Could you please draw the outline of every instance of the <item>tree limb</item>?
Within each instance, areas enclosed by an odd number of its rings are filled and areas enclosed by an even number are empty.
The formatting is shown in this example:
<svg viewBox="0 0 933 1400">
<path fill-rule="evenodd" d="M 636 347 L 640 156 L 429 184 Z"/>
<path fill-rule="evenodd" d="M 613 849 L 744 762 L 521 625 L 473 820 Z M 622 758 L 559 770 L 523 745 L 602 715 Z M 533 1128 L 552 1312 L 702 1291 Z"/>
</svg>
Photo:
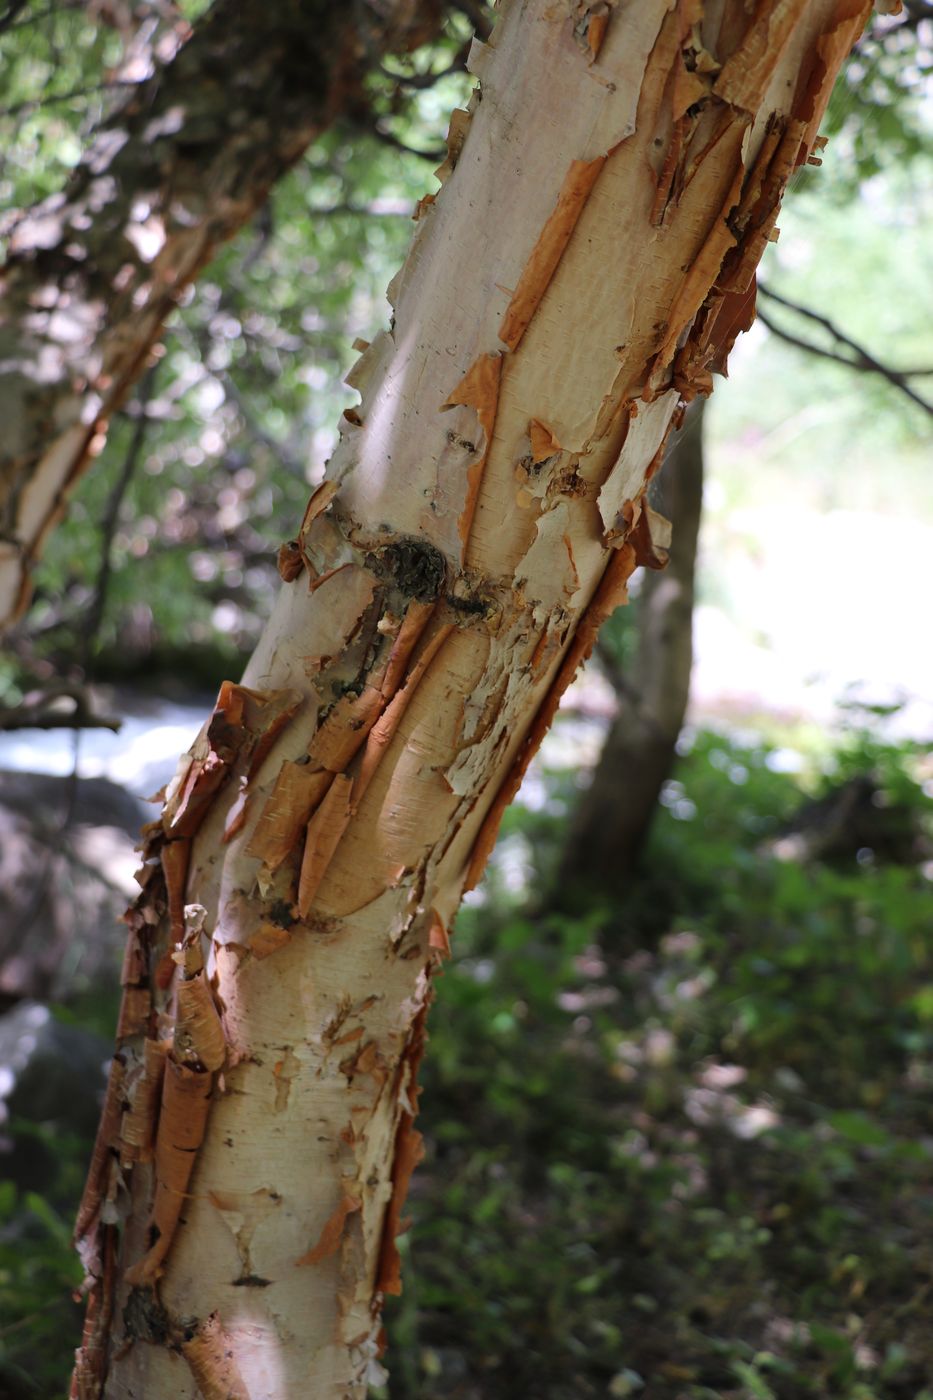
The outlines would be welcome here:
<svg viewBox="0 0 933 1400">
<path fill-rule="evenodd" d="M 275 181 L 295 164 L 311 141 L 361 99 L 369 52 L 405 51 L 433 37 L 444 14 L 439 0 L 413 5 L 404 0 L 338 6 L 324 0 L 281 6 L 262 0 L 218 0 L 171 61 L 132 89 L 126 102 L 100 125 L 64 191 L 41 202 L 17 221 L 3 275 L 3 312 L 0 329 L 5 435 L 0 451 L 0 628 L 19 617 L 29 601 L 31 572 L 45 538 L 63 511 L 73 486 L 103 445 L 107 424 L 147 365 L 150 352 L 179 297 L 217 249 L 257 212 Z M 194 112 L 191 93 L 202 94 Z"/>
<path fill-rule="evenodd" d="M 758 318 L 767 329 L 784 341 L 807 352 L 843 365 L 850 369 L 879 375 L 932 417 L 933 405 L 913 389 L 908 380 L 911 375 L 924 375 L 930 373 L 929 369 L 915 370 L 895 369 L 880 360 L 860 343 L 841 330 L 828 318 L 773 291 L 760 281 L 757 289 L 760 295 L 780 306 L 797 314 L 817 325 L 833 338 L 837 344 L 851 351 L 851 356 L 826 348 L 784 329 L 758 306 Z"/>
<path fill-rule="evenodd" d="M 368 130 L 377 140 L 402 152 L 432 162 L 438 162 L 443 160 L 447 153 L 446 148 L 437 147 L 426 150 L 417 149 L 408 145 L 398 137 L 386 129 L 377 120 Z"/>
<path fill-rule="evenodd" d="M 119 731 L 122 721 L 119 717 L 95 713 L 87 692 L 81 686 L 62 684 L 27 697 L 20 705 L 12 707 L 0 707 L 0 730 L 9 731 L 27 729 L 51 730 L 64 728 L 71 729 L 105 728 L 115 732 Z M 70 712 L 55 708 L 56 701 L 64 698 L 70 699 L 74 706 Z"/>
<path fill-rule="evenodd" d="M 146 410 L 154 391 L 157 366 L 152 366 L 142 382 L 139 398 L 139 414 L 134 425 L 129 446 L 118 476 L 107 502 L 101 524 L 100 563 L 82 641 L 85 663 L 90 660 L 105 612 L 112 572 L 112 544 L 122 504 L 141 457 L 149 422 Z"/>
</svg>

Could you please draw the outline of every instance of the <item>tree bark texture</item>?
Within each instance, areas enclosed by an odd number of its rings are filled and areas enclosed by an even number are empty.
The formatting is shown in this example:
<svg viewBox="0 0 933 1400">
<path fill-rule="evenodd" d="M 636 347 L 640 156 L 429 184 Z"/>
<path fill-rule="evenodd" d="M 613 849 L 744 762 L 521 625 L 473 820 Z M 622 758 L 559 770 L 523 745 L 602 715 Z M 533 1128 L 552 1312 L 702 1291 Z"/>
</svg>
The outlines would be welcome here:
<svg viewBox="0 0 933 1400">
<path fill-rule="evenodd" d="M 141 897 L 130 916 L 124 1000 L 111 1083 L 77 1231 L 92 1290 L 73 1391 L 80 1397 L 361 1397 L 382 1375 L 381 1300 L 401 1288 L 396 1244 L 409 1177 L 420 1156 L 416 1079 L 434 970 L 463 890 L 478 882 L 502 816 L 571 679 L 638 562 L 661 563 L 665 528 L 643 500 L 680 402 L 707 391 L 737 332 L 753 317 L 754 271 L 790 172 L 807 157 L 836 71 L 867 14 L 849 0 L 719 0 L 606 5 L 510 0 L 489 43 L 474 45 L 470 66 L 481 82 L 468 111 L 453 114 L 443 189 L 421 201 L 411 254 L 390 289 L 393 325 L 367 347 L 349 379 L 362 396 L 295 538 L 279 554 L 285 588 L 241 685 L 228 684 L 147 833 Z"/>
<path fill-rule="evenodd" d="M 702 414 L 706 400 L 699 397 L 688 410 L 680 437 L 666 459 L 661 480 L 672 527 L 669 563 L 663 571 L 647 573 L 637 601 L 638 642 L 634 662 L 617 694 L 618 708 L 607 734 L 589 785 L 579 800 L 566 840 L 557 886 L 561 899 L 580 889 L 611 895 L 623 884 L 647 837 L 663 786 L 672 770 L 689 697 L 693 653 L 692 634 L 696 560 L 703 496 L 703 451 Z"/>
<path fill-rule="evenodd" d="M 380 52 L 414 46 L 435 32 L 442 8 L 431 0 L 372 0 L 346 5 L 317 0 L 220 0 L 171 63 L 135 90 L 128 103 L 99 129 L 64 192 L 46 199 L 16 222 L 0 277 L 0 409 L 5 429 L 0 451 L 0 629 L 18 618 L 29 601 L 31 569 L 73 486 L 105 442 L 106 424 L 146 365 L 168 314 L 219 243 L 231 237 L 264 201 L 273 183 L 295 162 L 311 141 L 359 96 L 362 78 Z"/>
</svg>

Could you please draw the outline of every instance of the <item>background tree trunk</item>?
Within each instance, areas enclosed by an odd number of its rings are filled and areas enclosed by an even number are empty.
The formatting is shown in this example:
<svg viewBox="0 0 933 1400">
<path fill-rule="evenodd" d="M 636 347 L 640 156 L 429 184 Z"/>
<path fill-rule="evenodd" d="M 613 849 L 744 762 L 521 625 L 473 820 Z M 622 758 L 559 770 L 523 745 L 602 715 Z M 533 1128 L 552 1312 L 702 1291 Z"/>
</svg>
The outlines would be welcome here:
<svg viewBox="0 0 933 1400">
<path fill-rule="evenodd" d="M 696 560 L 703 495 L 703 399 L 696 400 L 687 413 L 684 426 L 667 457 L 661 477 L 664 506 L 671 518 L 672 534 L 669 563 L 663 571 L 650 571 L 644 576 L 636 605 L 637 651 L 632 666 L 619 676 L 616 687 L 618 707 L 588 786 L 574 814 L 562 858 L 558 889 L 563 900 L 577 887 L 610 895 L 623 884 L 647 836 L 663 785 L 671 774 L 689 697 L 693 650 L 692 635 Z"/>
<path fill-rule="evenodd" d="M 77 1231 L 93 1288 L 73 1389 L 80 1396 L 361 1396 L 381 1375 L 381 1300 L 401 1287 L 395 1238 L 420 1141 L 413 1125 L 432 974 L 463 890 L 477 883 L 504 813 L 571 679 L 638 561 L 659 562 L 664 528 L 643 498 L 680 400 L 705 391 L 752 310 L 751 281 L 789 174 L 809 153 L 834 75 L 868 11 L 845 0 L 698 7 L 651 0 L 610 10 L 518 1 L 505 5 L 491 43 L 475 45 L 470 66 L 482 81 L 468 113 L 454 113 L 441 197 L 423 199 L 411 253 L 389 291 L 396 315 L 349 376 L 362 396 L 298 533 L 280 552 L 285 589 L 241 686 L 223 685 L 215 710 L 148 830 L 140 900 L 131 915 L 117 1055 Z"/>
<path fill-rule="evenodd" d="M 108 421 L 142 371 L 177 300 L 221 242 L 231 237 L 261 205 L 274 182 L 297 160 L 313 138 L 358 99 L 363 76 L 381 52 L 416 47 L 438 28 L 442 8 L 431 0 L 407 0 L 339 5 L 317 1 L 266 5 L 259 0 L 220 0 L 170 64 L 140 86 L 125 105 L 98 130 L 65 191 L 45 200 L 16 222 L 0 277 L 0 402 L 6 431 L 0 453 L 0 629 L 15 621 L 29 601 L 31 568 L 78 478 L 103 445 Z"/>
</svg>

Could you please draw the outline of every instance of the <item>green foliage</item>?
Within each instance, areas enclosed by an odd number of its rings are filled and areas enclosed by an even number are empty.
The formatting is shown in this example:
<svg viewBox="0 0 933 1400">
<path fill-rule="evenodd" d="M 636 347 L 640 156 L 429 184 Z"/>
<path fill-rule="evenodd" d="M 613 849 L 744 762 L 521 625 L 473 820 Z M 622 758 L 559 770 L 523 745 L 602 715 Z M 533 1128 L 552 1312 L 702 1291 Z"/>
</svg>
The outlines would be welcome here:
<svg viewBox="0 0 933 1400">
<path fill-rule="evenodd" d="M 17 1188 L 12 1181 L 0 1181 L 0 1393 L 9 1400 L 61 1397 L 81 1326 L 81 1309 L 73 1296 L 81 1284 L 82 1270 L 71 1243 L 75 1203 L 81 1190 L 90 1143 L 78 1137 L 55 1134 L 39 1125 L 13 1122 L 4 1127 L 21 1141 L 31 1137 L 60 1163 L 57 1179 L 47 1195 Z"/>
<path fill-rule="evenodd" d="M 423 1102 L 429 1157 L 414 1183 L 405 1295 L 390 1320 L 392 1398 L 645 1395 L 657 1400 L 771 1396 L 895 1400 L 918 1394 L 933 1360 L 922 1318 L 929 1147 L 924 1145 L 933 1032 L 929 997 L 933 952 L 926 938 L 930 880 L 917 867 L 848 862 L 802 866 L 777 854 L 779 835 L 806 795 L 769 746 L 701 732 L 680 766 L 640 874 L 615 908 L 568 919 L 529 910 L 508 887 L 520 840 L 533 888 L 545 888 L 560 815 L 516 809 L 485 898 L 462 912 L 434 1011 Z M 884 790 L 908 795 L 920 826 L 931 818 L 913 749 L 863 738 L 886 775 Z M 809 781 L 818 795 L 856 760 L 850 740 Z"/>
<path fill-rule="evenodd" d="M 857 185 L 882 171 L 906 165 L 928 148 L 928 126 L 923 107 L 933 69 L 933 17 L 923 0 L 908 0 L 899 16 L 883 18 L 877 14 L 850 58 L 832 96 L 822 129 L 836 142 L 842 143 L 849 157 L 849 173 L 836 180 L 835 192 L 845 198 Z"/>
<path fill-rule="evenodd" d="M 403 1238 L 405 1292 L 388 1317 L 391 1400 L 509 1400 L 517 1393 L 563 1400 L 632 1395 L 657 1400 L 836 1400 L 914 1400 L 933 1365 L 924 1305 L 930 1223 L 929 1091 L 933 1078 L 933 951 L 928 938 L 929 866 L 841 858 L 830 864 L 781 859 L 781 841 L 800 811 L 870 758 L 885 793 L 909 805 L 916 828 L 930 837 L 929 761 L 910 744 L 886 744 L 856 731 L 822 759 L 809 752 L 802 775 L 787 773 L 787 752 L 749 736 L 695 733 L 669 788 L 641 871 L 614 905 L 558 917 L 528 891 L 545 891 L 569 793 L 565 774 L 549 775 L 533 810 L 514 806 L 489 880 L 460 916 L 432 1015 L 421 1108 L 428 1155 L 412 1186 L 413 1233 Z M 69 1293 L 80 1282 L 68 1235 L 90 1145 L 14 1124 L 56 1155 L 58 1173 L 46 1199 L 6 1186 L 0 1193 L 0 1394 L 60 1396 L 80 1327 Z M 99 1031 L 113 1016 L 87 998 L 57 1014 Z"/>
<path fill-rule="evenodd" d="M 444 71 L 463 51 L 470 25 L 453 10 L 439 39 L 388 70 L 369 75 L 367 103 L 318 139 L 286 178 L 278 183 L 255 222 L 220 252 L 170 324 L 159 366 L 113 423 L 103 452 L 87 475 L 39 570 L 20 665 L 8 665 L 0 683 L 12 704 L 34 674 L 41 679 L 62 668 L 118 677 L 142 666 L 150 673 L 194 665 L 205 682 L 237 672 L 251 649 L 279 584 L 275 557 L 279 543 L 294 535 L 312 484 L 321 479 L 342 411 L 357 397 L 340 382 L 354 359 L 353 341 L 372 338 L 389 320 L 385 288 L 405 255 L 415 201 L 436 183 L 430 172 L 439 161 L 449 110 L 465 101 L 470 83 L 461 69 L 422 89 L 405 87 L 403 77 Z M 6 166 L 0 168 L 0 200 L 16 209 L 60 188 L 93 124 L 125 95 L 126 85 L 158 38 L 147 4 L 128 8 L 126 34 L 92 21 L 83 9 L 43 9 L 36 0 L 0 39 L 0 58 L 9 55 L 10 116 L 0 115 L 0 134 L 7 137 Z M 96 636 L 84 636 L 107 552 L 111 566 L 105 607 Z M 141 417 L 145 427 L 125 490 L 119 486 Z M 65 103 L 45 101 L 52 70 L 56 91 L 84 93 Z"/>
</svg>

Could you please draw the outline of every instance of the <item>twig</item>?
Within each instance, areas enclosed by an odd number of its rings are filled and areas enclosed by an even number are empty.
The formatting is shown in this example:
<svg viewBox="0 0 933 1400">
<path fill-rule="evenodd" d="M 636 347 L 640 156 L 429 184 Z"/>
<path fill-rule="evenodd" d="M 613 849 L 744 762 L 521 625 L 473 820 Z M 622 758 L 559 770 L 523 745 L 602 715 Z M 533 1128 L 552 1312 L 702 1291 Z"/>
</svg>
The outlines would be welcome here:
<svg viewBox="0 0 933 1400">
<path fill-rule="evenodd" d="M 421 150 L 409 146 L 399 138 L 392 134 L 377 123 L 366 129 L 378 140 L 404 153 L 429 161 L 438 162 L 444 159 L 447 153 L 446 147 Z"/>
<path fill-rule="evenodd" d="M 357 205 L 345 202 L 323 207 L 308 205 L 308 213 L 316 217 L 328 218 L 342 216 L 369 218 L 411 218 L 412 201 L 377 200 L 368 205 Z"/>
<path fill-rule="evenodd" d="M 112 81 L 75 89 L 59 94 L 43 92 L 41 95 L 25 99 L 4 108 L 0 108 L 0 118 L 9 118 L 28 110 L 71 101 L 117 90 L 121 88 L 138 86 L 138 82 L 123 80 Z"/>
<path fill-rule="evenodd" d="M 81 686 L 62 684 L 42 692 L 14 707 L 0 707 L 0 730 L 10 731 L 25 729 L 48 730 L 66 728 L 70 729 L 105 728 L 117 733 L 123 721 L 115 716 L 96 714 L 93 710 L 86 691 Z M 61 698 L 71 699 L 74 707 L 70 712 L 53 709 L 54 703 Z"/>
<path fill-rule="evenodd" d="M 100 563 L 83 638 L 82 650 L 85 670 L 92 654 L 104 615 L 112 573 L 112 545 L 121 507 L 140 458 L 149 424 L 146 410 L 154 392 L 157 366 L 153 366 L 143 378 L 138 397 L 140 411 L 134 426 L 129 446 L 121 468 L 106 505 L 100 528 Z"/>
<path fill-rule="evenodd" d="M 13 26 L 21 10 L 25 7 L 27 0 L 10 0 L 7 9 L 0 17 L 0 33 L 4 32 Z"/>
<path fill-rule="evenodd" d="M 466 72 L 466 61 L 472 41 L 472 38 L 460 47 L 447 66 L 438 70 L 430 70 L 424 73 L 406 74 L 394 71 L 384 65 L 380 65 L 380 73 L 391 81 L 411 89 L 424 90 L 431 88 L 440 80 L 456 72 Z"/>
<path fill-rule="evenodd" d="M 759 282 L 759 294 L 778 305 L 803 317 L 817 325 L 833 338 L 837 344 L 852 352 L 852 358 L 835 350 L 822 347 L 778 326 L 759 306 L 758 317 L 771 332 L 788 343 L 807 352 L 861 372 L 873 373 L 881 376 L 927 413 L 933 416 L 933 406 L 908 383 L 909 375 L 928 374 L 929 370 L 902 370 L 886 365 L 860 343 L 841 330 L 826 317 L 775 292 Z"/>
<path fill-rule="evenodd" d="M 486 6 L 479 0 L 454 0 L 453 7 L 465 16 L 473 26 L 476 33 L 482 40 L 488 38 L 492 28 L 492 22 Z"/>
</svg>

